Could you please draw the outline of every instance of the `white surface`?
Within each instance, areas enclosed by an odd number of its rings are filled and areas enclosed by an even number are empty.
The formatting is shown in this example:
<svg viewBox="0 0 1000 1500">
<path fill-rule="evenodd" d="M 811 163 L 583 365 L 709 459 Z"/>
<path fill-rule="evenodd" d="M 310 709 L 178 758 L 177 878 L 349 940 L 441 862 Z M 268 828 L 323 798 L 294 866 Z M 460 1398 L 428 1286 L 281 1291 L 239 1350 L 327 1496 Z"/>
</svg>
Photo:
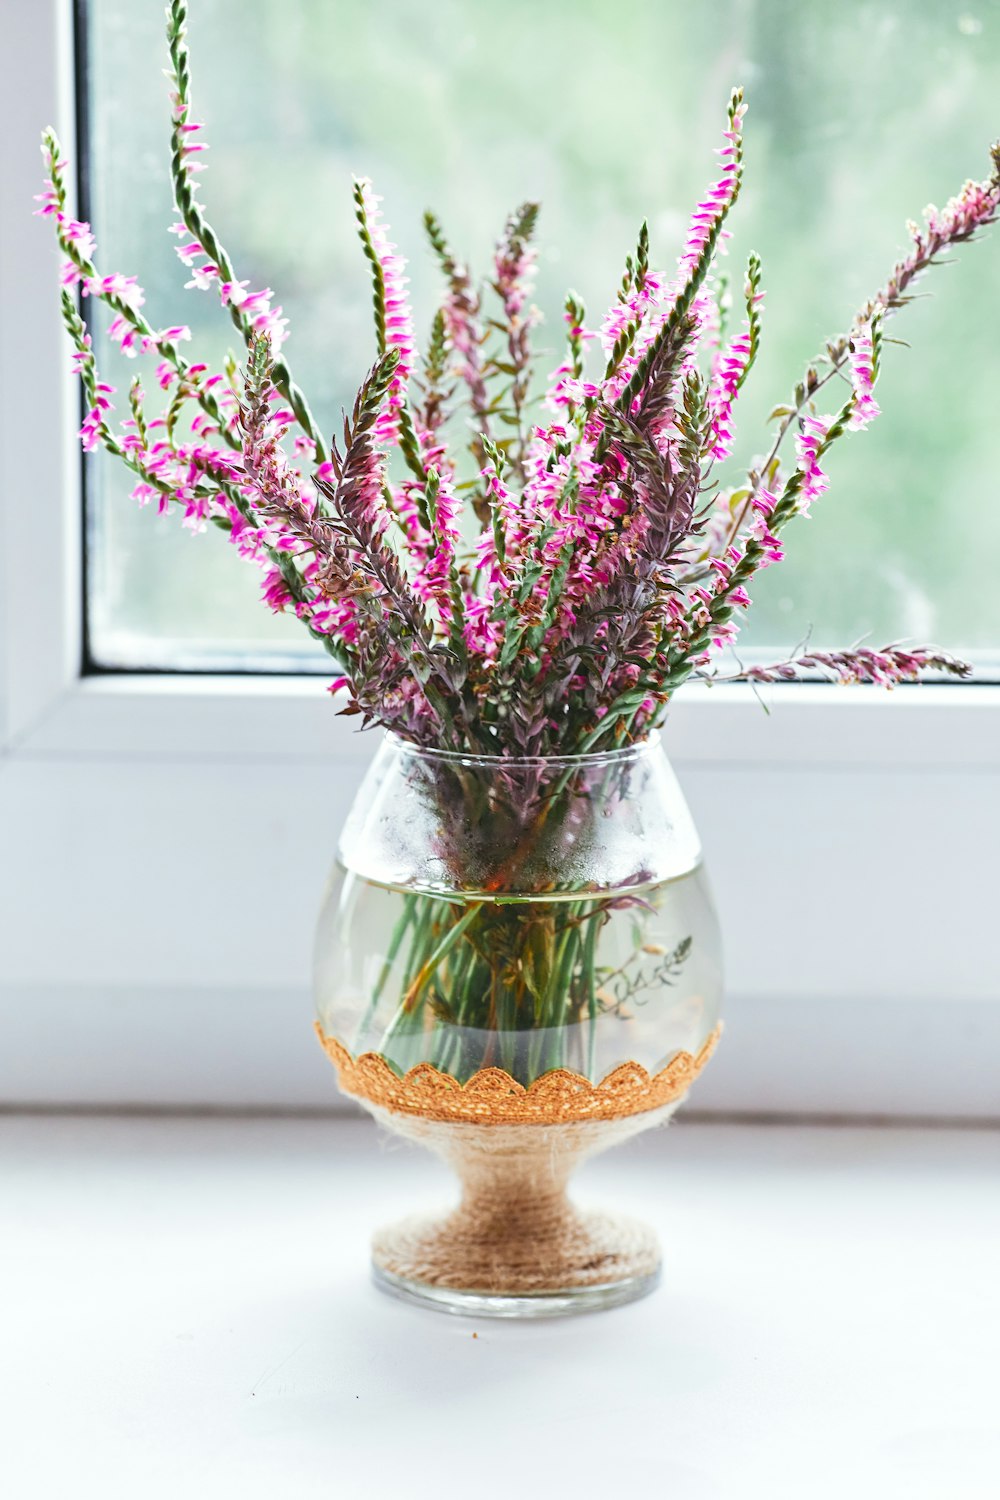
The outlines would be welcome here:
<svg viewBox="0 0 1000 1500">
<path fill-rule="evenodd" d="M 408 1308 L 379 1295 L 367 1282 L 366 1239 L 373 1224 L 446 1197 L 447 1177 L 429 1156 L 381 1141 L 369 1121 L 0 1118 L 0 1428 L 0 1482 L 15 1500 L 271 1497 L 378 1500 L 385 1495 L 578 1498 L 649 1494 L 677 1500 L 895 1500 L 996 1500 L 1000 1470 L 1000 1413 L 996 1359 L 1000 1312 L 1000 1132 L 674 1125 L 587 1167 L 579 1176 L 578 1197 L 642 1213 L 659 1228 L 666 1250 L 665 1286 L 631 1308 L 528 1327 L 478 1323 Z"/>
</svg>

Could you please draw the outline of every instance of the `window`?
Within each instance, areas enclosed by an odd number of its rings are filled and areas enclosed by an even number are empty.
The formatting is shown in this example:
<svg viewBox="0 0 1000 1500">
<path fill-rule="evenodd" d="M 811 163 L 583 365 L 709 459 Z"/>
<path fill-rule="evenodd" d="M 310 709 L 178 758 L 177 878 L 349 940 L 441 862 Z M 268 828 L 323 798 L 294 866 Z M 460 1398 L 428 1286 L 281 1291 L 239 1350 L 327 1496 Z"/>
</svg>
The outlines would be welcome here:
<svg viewBox="0 0 1000 1500">
<path fill-rule="evenodd" d="M 862 0 L 824 9 L 793 4 L 692 6 L 685 0 L 598 0 L 582 4 L 451 0 L 416 11 L 406 0 L 375 0 L 365 6 L 201 0 L 191 8 L 196 113 L 209 122 L 211 168 L 203 182 L 211 214 L 251 284 L 273 286 L 291 319 L 289 355 L 328 431 L 373 357 L 365 267 L 354 233 L 350 173 L 372 175 L 397 240 L 408 255 L 419 328 L 429 326 L 438 285 L 419 221 L 426 205 L 438 210 L 454 243 L 481 267 L 506 212 L 526 195 L 542 199 L 538 288 L 543 370 L 558 362 L 564 292 L 573 285 L 598 324 L 645 213 L 659 265 L 672 264 L 690 208 L 707 182 L 730 84 L 742 80 L 748 88 L 747 179 L 735 216 L 730 271 L 738 292 L 747 249 L 761 252 L 768 295 L 762 356 L 741 406 L 736 459 L 763 451 L 768 410 L 787 396 L 807 361 L 884 279 L 905 242 L 905 218 L 989 169 L 984 149 L 995 126 L 992 80 L 1000 63 L 1000 7 L 878 6 Z M 887 347 L 879 392 L 884 418 L 832 456 L 834 492 L 788 535 L 789 561 L 760 580 L 742 647 L 787 654 L 808 629 L 814 644 L 925 639 L 972 654 L 988 676 L 1000 637 L 989 561 L 1000 553 L 1000 494 L 996 483 L 992 415 L 1000 400 L 993 306 L 998 245 L 965 247 L 958 272 L 932 275 L 919 289 L 931 292 L 887 330 L 913 347 Z M 131 480 L 102 454 L 90 470 L 88 616 L 94 662 L 110 667 L 326 666 L 294 622 L 270 618 L 258 603 L 256 577 L 212 537 L 194 542 L 172 516 L 159 519 L 128 501 Z M 216 357 L 228 348 L 233 330 L 212 296 L 182 291 L 186 275 L 172 249 L 161 11 L 126 0 L 90 0 L 87 31 L 90 206 L 105 266 L 144 278 L 154 323 L 188 321 Z M 120 388 L 136 368 L 121 361 Z"/>
<path fill-rule="evenodd" d="M 71 0 L 23 1 L 4 13 L 7 74 L 0 148 L 0 864 L 0 1099 L 38 1102 L 331 1104 L 329 1068 L 309 1040 L 308 964 L 312 924 L 339 824 L 375 741 L 336 715 L 315 676 L 83 670 L 78 412 L 55 295 L 58 262 L 47 227 L 28 213 L 39 186 L 38 131 L 54 120 L 72 157 L 76 83 Z M 537 181 L 546 204 L 545 241 L 565 257 L 541 273 L 554 298 L 571 279 L 599 308 L 607 272 L 587 259 L 606 245 L 611 276 L 652 199 L 680 213 L 701 185 L 723 96 L 743 57 L 757 62 L 753 151 L 758 193 L 785 194 L 787 234 L 836 146 L 833 194 L 858 255 L 848 284 L 843 244 L 802 223 L 799 258 L 778 276 L 768 203 L 744 203 L 742 245 L 756 244 L 769 260 L 770 352 L 758 379 L 757 408 L 885 271 L 907 212 L 981 167 L 999 8 L 980 3 L 962 20 L 942 6 L 812 8 L 804 31 L 795 5 L 689 7 L 682 31 L 669 4 L 619 5 L 605 69 L 617 111 L 629 104 L 614 63 L 617 29 L 657 62 L 635 100 L 636 117 L 678 88 L 700 148 L 688 161 L 636 126 L 642 181 L 616 176 L 617 146 L 578 140 L 560 113 L 575 188 L 600 165 L 603 189 L 579 200 L 540 167 L 532 118 L 481 171 L 496 199 L 479 229 L 467 215 L 467 148 L 444 109 L 441 73 L 412 65 L 425 45 L 411 6 L 245 5 L 196 0 L 191 21 L 216 162 L 208 181 L 218 221 L 296 318 L 293 351 L 329 420 L 349 388 L 336 386 L 348 335 L 367 350 L 366 296 L 343 186 L 351 167 L 373 172 L 409 248 L 426 198 L 482 253 L 505 206 Z M 1000 841 L 1000 687 L 982 683 L 885 692 L 802 685 L 773 693 L 770 719 L 743 687 L 684 690 L 670 713 L 667 741 L 702 834 L 727 938 L 728 1036 L 695 1099 L 702 1108 L 996 1116 L 1000 1019 L 992 852 Z M 890 352 L 882 421 L 840 449 L 837 494 L 792 536 L 797 561 L 771 575 L 788 592 L 799 560 L 829 569 L 830 611 L 815 627 L 843 638 L 871 623 L 862 608 L 882 598 L 882 554 L 867 550 L 861 582 L 835 532 L 881 514 L 884 474 L 914 461 L 921 516 L 949 496 L 927 551 L 933 632 L 955 647 L 997 644 L 987 403 L 995 401 L 996 235 L 898 325 L 914 349 Z M 92 47 L 103 25 L 116 48 L 92 74 L 91 195 L 107 264 L 142 266 L 150 297 L 174 309 L 182 282 L 165 234 L 160 8 L 91 0 Z M 108 662 L 184 665 L 292 663 L 254 589 L 226 548 L 172 529 L 180 583 L 213 602 L 214 618 L 125 613 L 107 595 L 90 622 Z M 841 120 L 845 135 L 802 150 L 791 187 L 772 154 L 779 137 L 760 89 L 808 62 L 800 87 L 825 123 Z M 420 12 L 450 58 L 471 35 L 497 71 L 496 118 L 503 118 L 515 5 L 496 12 L 510 31 L 463 25 L 480 7 L 441 3 Z M 416 89 L 431 144 L 405 135 L 402 163 L 362 136 L 361 98 Z M 583 65 L 606 6 L 580 3 L 550 81 L 556 96 L 592 107 L 594 88 Z M 159 569 L 166 559 L 152 516 L 100 493 L 93 498 L 109 525 L 135 527 L 118 571 L 133 602 L 152 586 L 133 537 L 143 534 Z M 301 40 L 331 15 L 354 27 L 371 11 L 383 28 L 323 50 Z M 773 604 L 756 613 L 762 641 L 784 643 L 808 621 Z M 268 248 L 268 213 L 309 230 L 286 266 Z M 889 153 L 885 205 L 859 218 L 875 153 Z M 291 182 L 271 134 L 308 145 L 309 181 Z M 677 36 L 721 60 L 704 78 L 676 68 Z M 127 180 L 120 144 L 130 132 L 151 186 Z M 249 176 L 222 166 L 246 160 L 283 197 L 257 201 Z M 895 106 L 898 131 L 872 123 L 867 88 Z M 601 231 L 574 233 L 568 214 L 578 200 Z M 959 612 L 961 577 L 984 577 L 969 597 L 981 616 Z M 110 564 L 97 535 L 89 552 L 98 590 Z M 227 329 L 206 300 L 200 310 L 222 340 Z M 915 627 L 893 604 L 886 630 Z M 934 130 L 922 123 L 920 101 L 939 110 Z M 537 25 L 560 7 L 534 7 Z M 414 175 L 429 160 L 438 180 Z"/>
</svg>

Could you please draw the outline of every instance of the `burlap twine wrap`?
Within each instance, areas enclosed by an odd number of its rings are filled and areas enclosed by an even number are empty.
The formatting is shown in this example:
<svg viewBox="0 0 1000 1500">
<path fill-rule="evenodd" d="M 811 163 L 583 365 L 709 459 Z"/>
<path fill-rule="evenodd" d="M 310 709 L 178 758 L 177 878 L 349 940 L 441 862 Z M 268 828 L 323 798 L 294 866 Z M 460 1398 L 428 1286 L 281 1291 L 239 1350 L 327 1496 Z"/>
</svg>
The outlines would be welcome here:
<svg viewBox="0 0 1000 1500">
<path fill-rule="evenodd" d="M 384 1271 L 426 1285 L 492 1294 L 529 1295 L 612 1283 L 655 1273 L 661 1261 L 656 1236 L 642 1224 L 610 1214 L 578 1211 L 565 1194 L 568 1177 L 579 1162 L 670 1116 L 677 1104 L 638 1115 L 564 1125 L 515 1125 L 483 1126 L 422 1119 L 367 1105 L 378 1120 L 399 1135 L 432 1149 L 456 1171 L 462 1186 L 461 1206 L 443 1218 L 411 1218 L 375 1233 L 372 1258 Z"/>
<path fill-rule="evenodd" d="M 596 1086 L 577 1074 L 558 1071 L 525 1088 L 500 1069 L 485 1069 L 464 1084 L 426 1064 L 401 1078 L 375 1053 L 353 1059 L 344 1047 L 317 1028 L 322 1045 L 338 1069 L 342 1089 L 360 1099 L 377 1120 L 398 1135 L 433 1150 L 454 1169 L 463 1187 L 460 1207 L 442 1218 L 412 1218 L 375 1233 L 372 1256 L 377 1266 L 398 1277 L 427 1286 L 498 1295 L 539 1295 L 620 1282 L 655 1274 L 661 1259 L 655 1234 L 643 1225 L 616 1215 L 577 1211 L 565 1194 L 569 1176 L 579 1162 L 669 1118 L 712 1053 L 720 1034 L 718 1026 L 696 1056 L 681 1052 L 653 1078 L 637 1064 L 626 1064 Z"/>
</svg>

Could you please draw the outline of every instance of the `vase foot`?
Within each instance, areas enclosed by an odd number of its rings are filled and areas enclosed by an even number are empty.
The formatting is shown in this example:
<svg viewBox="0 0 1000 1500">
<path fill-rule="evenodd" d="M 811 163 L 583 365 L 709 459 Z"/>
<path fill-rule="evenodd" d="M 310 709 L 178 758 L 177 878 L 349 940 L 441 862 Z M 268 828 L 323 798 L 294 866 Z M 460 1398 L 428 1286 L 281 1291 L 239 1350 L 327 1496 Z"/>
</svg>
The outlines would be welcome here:
<svg viewBox="0 0 1000 1500">
<path fill-rule="evenodd" d="M 577 1209 L 565 1192 L 570 1173 L 579 1162 L 665 1120 L 677 1105 L 673 1102 L 661 1109 L 613 1120 L 552 1124 L 481 1125 L 424 1119 L 373 1109 L 394 1131 L 437 1152 L 456 1172 L 462 1184 L 461 1202 L 452 1212 L 438 1216 L 409 1218 L 376 1232 L 372 1244 L 373 1271 L 379 1287 L 409 1301 L 451 1312 L 510 1318 L 556 1316 L 614 1306 L 651 1293 L 658 1281 L 661 1257 L 656 1234 L 645 1224 L 618 1214 Z"/>
<path fill-rule="evenodd" d="M 451 1311 L 501 1317 L 535 1317 L 561 1315 L 617 1305 L 652 1292 L 659 1278 L 660 1252 L 655 1234 L 642 1223 L 612 1214 L 577 1211 L 561 1194 L 524 1199 L 515 1206 L 508 1201 L 505 1213 L 485 1220 L 465 1202 L 458 1211 L 441 1218 L 412 1218 L 379 1232 L 373 1240 L 373 1270 L 378 1285 L 410 1300 Z"/>
<path fill-rule="evenodd" d="M 556 1291 L 525 1294 L 512 1294 L 467 1290 L 421 1282 L 388 1271 L 373 1260 L 372 1268 L 373 1280 L 380 1290 L 411 1304 L 461 1316 L 504 1319 L 532 1319 L 568 1316 L 617 1307 L 644 1297 L 655 1289 L 660 1279 L 660 1267 L 648 1273 L 630 1276 L 623 1280 Z"/>
</svg>

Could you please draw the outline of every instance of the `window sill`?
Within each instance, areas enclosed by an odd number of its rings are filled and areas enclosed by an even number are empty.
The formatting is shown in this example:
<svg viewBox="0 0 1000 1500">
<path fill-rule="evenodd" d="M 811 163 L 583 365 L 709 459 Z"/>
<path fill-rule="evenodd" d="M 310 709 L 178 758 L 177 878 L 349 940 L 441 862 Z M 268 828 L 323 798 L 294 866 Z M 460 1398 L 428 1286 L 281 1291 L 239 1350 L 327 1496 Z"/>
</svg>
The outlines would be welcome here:
<svg viewBox="0 0 1000 1500">
<path fill-rule="evenodd" d="M 675 763 L 725 767 L 799 765 L 813 769 L 848 767 L 997 769 L 1000 762 L 1000 686 L 981 684 L 906 686 L 891 693 L 874 686 L 842 688 L 827 684 L 798 684 L 755 691 L 746 685 L 691 685 L 678 694 L 664 730 Z M 210 757 L 368 760 L 376 735 L 359 733 L 354 720 L 340 717 L 320 677 L 310 676 L 128 674 L 100 674 L 68 681 L 13 740 L 10 749 L 21 756 L 79 755 L 111 757 L 198 755 Z"/>
<path fill-rule="evenodd" d="M 450 1318 L 394 1304 L 367 1284 L 367 1238 L 374 1224 L 444 1200 L 451 1189 L 442 1167 L 409 1147 L 385 1153 L 369 1121 L 21 1119 L 0 1119 L 0 1158 L 8 1187 L 0 1206 L 8 1284 L 19 1289 L 7 1312 L 4 1471 L 15 1492 L 95 1496 L 132 1493 L 154 1500 L 185 1491 L 258 1497 L 443 1493 L 471 1485 L 478 1500 L 505 1499 L 527 1474 L 531 1493 L 617 1495 L 627 1472 L 638 1489 L 660 1474 L 678 1496 L 829 1500 L 848 1494 L 987 1500 L 1000 1464 L 993 1333 L 1000 1315 L 995 1267 L 1000 1257 L 1000 1132 L 679 1125 L 641 1138 L 580 1173 L 578 1198 L 645 1216 L 659 1231 L 666 1255 L 664 1286 L 649 1300 L 607 1314 L 522 1327 Z"/>
</svg>

